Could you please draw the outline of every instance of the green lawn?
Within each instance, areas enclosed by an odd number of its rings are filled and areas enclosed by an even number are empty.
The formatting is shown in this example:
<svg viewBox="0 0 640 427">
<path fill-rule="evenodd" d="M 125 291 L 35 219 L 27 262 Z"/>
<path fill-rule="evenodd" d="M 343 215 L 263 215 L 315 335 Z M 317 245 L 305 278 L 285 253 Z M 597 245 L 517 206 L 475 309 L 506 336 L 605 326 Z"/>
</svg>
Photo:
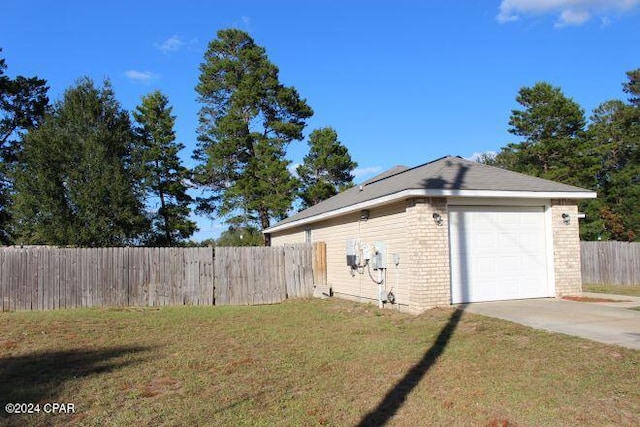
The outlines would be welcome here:
<svg viewBox="0 0 640 427">
<path fill-rule="evenodd" d="M 139 309 L 86 309 L 0 314 L 0 425 L 39 425 L 144 426 L 148 425 L 317 426 L 393 425 L 398 426 L 449 425 L 512 426 L 611 425 L 640 425 L 640 352 L 527 328 L 515 324 L 448 309 L 436 309 L 417 317 L 335 299 L 294 301 L 272 306 Z M 7 415 L 2 409 L 6 402 L 62 402 L 75 404 L 76 414 Z"/>
<path fill-rule="evenodd" d="M 605 285 L 600 284 L 596 285 L 583 285 L 583 291 L 588 292 L 605 293 L 622 295 L 635 296 L 640 296 L 640 285 Z"/>
</svg>

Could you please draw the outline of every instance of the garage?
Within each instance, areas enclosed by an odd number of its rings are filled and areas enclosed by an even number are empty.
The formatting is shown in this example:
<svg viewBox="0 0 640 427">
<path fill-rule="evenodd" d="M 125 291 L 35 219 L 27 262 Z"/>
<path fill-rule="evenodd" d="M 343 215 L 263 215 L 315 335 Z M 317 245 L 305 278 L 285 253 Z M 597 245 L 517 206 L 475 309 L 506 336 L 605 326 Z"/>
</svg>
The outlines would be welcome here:
<svg viewBox="0 0 640 427">
<path fill-rule="evenodd" d="M 413 167 L 398 165 L 364 182 L 285 219 L 264 231 L 274 246 L 306 242 L 310 236 L 312 241 L 326 242 L 327 294 L 417 314 L 431 308 L 467 302 L 555 297 L 574 294 L 582 290 L 580 253 L 578 204 L 580 200 L 596 198 L 595 192 L 474 162 L 459 157 L 448 156 Z M 375 250 L 376 267 L 380 259 L 384 266 L 368 274 L 366 262 L 354 269 L 353 258 L 366 261 L 365 250 L 370 257 Z"/>
<path fill-rule="evenodd" d="M 545 206 L 449 206 L 449 222 L 451 285 L 451 303 L 459 303 L 547 297 L 555 296 L 555 290 L 549 277 L 549 269 Z"/>
</svg>

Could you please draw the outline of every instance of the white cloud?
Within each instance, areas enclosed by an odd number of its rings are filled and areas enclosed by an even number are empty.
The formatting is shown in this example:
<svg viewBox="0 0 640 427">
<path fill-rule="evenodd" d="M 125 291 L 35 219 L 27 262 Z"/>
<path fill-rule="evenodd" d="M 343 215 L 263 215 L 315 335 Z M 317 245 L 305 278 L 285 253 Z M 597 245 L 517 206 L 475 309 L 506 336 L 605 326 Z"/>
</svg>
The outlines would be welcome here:
<svg viewBox="0 0 640 427">
<path fill-rule="evenodd" d="M 226 230 L 228 226 L 218 221 L 211 221 L 210 219 L 199 216 L 191 215 L 190 219 L 196 222 L 198 229 L 191 238 L 191 240 L 198 241 L 202 241 L 206 239 L 213 238 L 218 238 L 222 232 Z"/>
<path fill-rule="evenodd" d="M 382 167 L 378 166 L 374 166 L 372 167 L 368 167 L 356 168 L 353 172 L 353 174 L 356 179 L 360 179 L 364 177 L 368 177 L 375 174 L 379 173 L 382 171 Z"/>
<path fill-rule="evenodd" d="M 302 165 L 299 163 L 291 163 L 288 167 L 289 172 L 295 177 L 298 177 L 297 170 L 298 166 Z"/>
<path fill-rule="evenodd" d="M 479 159 L 483 156 L 495 157 L 498 153 L 494 151 L 486 151 L 484 152 L 475 152 L 469 157 L 464 157 L 468 160 L 478 162 Z"/>
<path fill-rule="evenodd" d="M 505 23 L 517 20 L 523 16 L 534 15 L 552 14 L 558 17 L 555 26 L 560 27 L 583 24 L 595 16 L 598 16 L 604 22 L 611 23 L 610 19 L 608 15 L 612 14 L 617 15 L 630 11 L 640 4 L 640 0 L 502 0 L 499 8 L 499 12 L 496 18 L 500 23 Z"/>
<path fill-rule="evenodd" d="M 148 71 L 129 70 L 124 73 L 127 78 L 133 82 L 147 84 L 159 79 L 159 75 Z"/>
<path fill-rule="evenodd" d="M 580 25 L 588 21 L 591 17 L 591 13 L 586 10 L 581 10 L 567 9 L 562 11 L 559 20 L 556 24 L 556 27 L 560 27 L 570 25 Z"/>
<path fill-rule="evenodd" d="M 162 52 L 166 54 L 177 51 L 182 48 L 185 44 L 181 37 L 177 35 L 173 35 L 157 46 Z"/>
<path fill-rule="evenodd" d="M 233 28 L 237 28 L 239 29 L 241 28 L 246 29 L 244 30 L 251 28 L 252 18 L 249 16 L 244 15 L 239 18 L 240 19 L 236 19 L 229 25 Z"/>
</svg>

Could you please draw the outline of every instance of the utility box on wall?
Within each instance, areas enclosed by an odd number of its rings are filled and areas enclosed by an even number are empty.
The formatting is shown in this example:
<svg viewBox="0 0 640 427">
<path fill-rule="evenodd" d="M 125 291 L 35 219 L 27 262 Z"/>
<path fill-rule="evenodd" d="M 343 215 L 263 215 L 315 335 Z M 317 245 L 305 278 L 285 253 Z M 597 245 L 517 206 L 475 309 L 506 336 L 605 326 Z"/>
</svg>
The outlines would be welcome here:
<svg viewBox="0 0 640 427">
<path fill-rule="evenodd" d="M 353 268 L 357 267 L 358 262 L 357 257 L 358 247 L 358 243 L 356 239 L 350 239 L 346 241 L 346 260 L 347 266 Z"/>
<path fill-rule="evenodd" d="M 374 251 L 372 258 L 372 267 L 374 270 L 381 269 L 385 269 L 386 267 L 385 256 L 386 258 L 386 244 L 382 241 L 376 241 L 374 247 Z"/>
</svg>

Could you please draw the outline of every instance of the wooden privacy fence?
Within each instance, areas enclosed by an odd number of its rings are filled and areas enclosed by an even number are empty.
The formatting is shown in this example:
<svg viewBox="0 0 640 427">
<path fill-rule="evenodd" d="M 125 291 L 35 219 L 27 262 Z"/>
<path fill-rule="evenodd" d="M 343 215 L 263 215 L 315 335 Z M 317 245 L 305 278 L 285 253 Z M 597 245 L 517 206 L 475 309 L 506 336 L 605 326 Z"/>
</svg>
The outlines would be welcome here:
<svg viewBox="0 0 640 427">
<path fill-rule="evenodd" d="M 600 241 L 596 242 L 581 242 L 581 260 L 582 282 L 586 284 L 636 285 L 640 285 L 640 243 L 636 242 L 621 242 L 609 241 L 603 242 Z"/>
<path fill-rule="evenodd" d="M 314 260 L 319 254 L 323 254 L 324 243 L 267 248 L 137 248 L 84 248 L 16 247 L 0 248 L 0 307 L 1 311 L 54 309 L 61 308 L 119 306 L 204 305 L 244 305 L 276 303 L 288 298 L 313 296 L 314 278 L 326 281 L 326 273 L 313 268 L 314 264 L 325 265 Z"/>
<path fill-rule="evenodd" d="M 311 252 L 306 247 L 284 246 L 282 247 L 233 247 L 223 248 L 225 256 L 215 255 L 215 296 L 216 304 L 226 305 L 265 304 L 280 302 L 288 297 L 311 297 L 314 289 L 304 285 L 313 283 Z"/>
<path fill-rule="evenodd" d="M 30 247 L 26 248 L 0 248 L 0 294 L 3 310 L 41 310 L 63 308 L 114 306 L 143 306 L 192 304 L 194 305 L 213 304 L 213 262 L 212 248 L 65 248 Z"/>
</svg>

